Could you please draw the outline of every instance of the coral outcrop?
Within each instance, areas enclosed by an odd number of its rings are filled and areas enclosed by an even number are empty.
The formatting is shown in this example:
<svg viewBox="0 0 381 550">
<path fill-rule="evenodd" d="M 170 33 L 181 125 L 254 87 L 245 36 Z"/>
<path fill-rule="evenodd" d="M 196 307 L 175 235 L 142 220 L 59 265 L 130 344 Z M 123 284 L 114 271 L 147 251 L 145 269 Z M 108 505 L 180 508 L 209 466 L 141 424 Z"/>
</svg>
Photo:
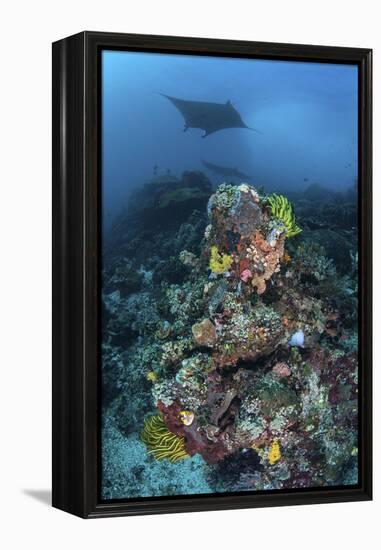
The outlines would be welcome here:
<svg viewBox="0 0 381 550">
<path fill-rule="evenodd" d="M 127 238 L 118 242 L 104 274 L 104 388 L 109 401 L 118 412 L 119 429 L 125 433 L 140 432 L 149 454 L 158 460 L 180 461 L 187 457 L 202 457 L 211 491 L 267 490 L 357 483 L 357 379 L 356 256 L 351 250 L 347 273 L 339 274 L 327 247 L 311 239 L 311 231 L 304 217 L 297 223 L 292 203 L 282 195 L 264 195 L 248 184 L 234 185 L 222 184 L 212 194 L 209 184 L 197 173 L 189 173 L 180 180 L 160 183 L 161 187 L 154 190 L 155 202 L 149 194 L 152 184 L 147 185 L 143 211 L 136 208 L 135 219 L 143 219 L 143 212 L 153 208 L 164 210 L 176 203 L 186 216 L 173 230 L 160 215 L 139 225 L 141 236 L 136 235 L 134 257 L 130 235 L 136 228 L 126 231 Z M 193 209 L 196 194 L 207 211 Z"/>
</svg>

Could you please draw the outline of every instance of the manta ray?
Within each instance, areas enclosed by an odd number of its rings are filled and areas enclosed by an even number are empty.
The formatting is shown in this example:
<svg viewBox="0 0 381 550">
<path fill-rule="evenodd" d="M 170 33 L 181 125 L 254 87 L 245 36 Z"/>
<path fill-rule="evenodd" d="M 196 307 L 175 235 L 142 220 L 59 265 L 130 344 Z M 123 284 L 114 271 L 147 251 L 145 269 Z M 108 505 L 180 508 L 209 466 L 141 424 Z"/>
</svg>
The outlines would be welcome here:
<svg viewBox="0 0 381 550">
<path fill-rule="evenodd" d="M 204 130 L 203 138 L 220 130 L 231 128 L 244 128 L 257 131 L 253 128 L 248 127 L 243 121 L 240 115 L 230 101 L 223 103 L 219 103 L 187 100 L 181 99 L 164 94 L 160 94 L 168 99 L 180 112 L 184 118 L 184 132 L 190 128 L 198 128 Z"/>
<path fill-rule="evenodd" d="M 233 177 L 241 179 L 246 180 L 250 179 L 250 176 L 240 171 L 236 168 L 225 166 L 218 165 L 204 160 L 202 160 L 203 165 L 209 170 L 219 175 L 227 177 Z"/>
</svg>

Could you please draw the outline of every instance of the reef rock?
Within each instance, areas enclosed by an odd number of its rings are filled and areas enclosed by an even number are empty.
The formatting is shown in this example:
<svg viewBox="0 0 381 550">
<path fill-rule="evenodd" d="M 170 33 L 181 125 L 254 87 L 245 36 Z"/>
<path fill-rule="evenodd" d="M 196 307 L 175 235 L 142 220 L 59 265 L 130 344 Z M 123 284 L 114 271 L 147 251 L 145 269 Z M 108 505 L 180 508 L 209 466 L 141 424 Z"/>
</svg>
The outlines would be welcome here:
<svg viewBox="0 0 381 550">
<path fill-rule="evenodd" d="M 175 253 L 184 269 L 182 277 L 175 280 L 168 277 L 153 278 L 155 310 L 150 316 L 153 328 L 151 333 L 135 321 L 136 330 L 146 339 L 131 363 L 141 365 L 145 374 L 154 370 L 158 375 L 149 379 L 152 398 L 168 430 L 180 438 L 184 445 L 184 456 L 201 455 L 205 461 L 231 476 L 222 489 L 278 489 L 321 485 L 324 467 L 324 484 L 343 484 L 344 473 L 353 463 L 357 438 L 355 411 L 357 357 L 353 350 L 352 318 L 340 319 L 337 312 L 339 298 L 344 295 L 329 259 L 302 241 L 301 228 L 296 225 L 291 203 L 280 195 L 278 203 L 287 204 L 289 228 L 282 216 L 282 209 L 272 208 L 268 197 L 259 195 L 254 187 L 244 184 L 238 186 L 223 184 L 208 198 L 208 226 L 198 249 L 193 247 L 191 255 L 185 245 Z M 168 185 L 158 193 L 159 210 L 165 210 L 184 197 L 177 181 L 170 189 Z M 114 327 L 116 320 L 121 326 L 124 321 L 114 310 L 123 310 L 124 297 L 110 293 L 105 296 L 105 305 Z M 209 183 L 194 172 L 183 177 L 182 185 L 206 196 Z M 250 459 L 251 466 L 244 472 L 239 469 Z M 185 202 L 191 205 L 194 198 L 189 196 Z M 344 297 L 349 306 L 351 293 Z M 290 222 L 296 226 L 290 232 Z"/>
<path fill-rule="evenodd" d="M 242 283 L 249 284 L 255 288 L 258 294 L 263 294 L 266 289 L 266 283 L 280 268 L 280 263 L 284 254 L 284 242 L 286 234 L 281 225 L 271 218 L 266 203 L 260 204 L 259 196 L 255 189 L 245 184 L 236 187 L 223 184 L 209 200 L 209 213 L 211 224 L 207 240 L 211 251 L 217 251 L 223 257 L 230 256 L 232 266 L 231 275 L 241 279 Z"/>
<path fill-rule="evenodd" d="M 193 337 L 196 343 L 201 346 L 208 346 L 212 347 L 215 343 L 217 339 L 216 330 L 215 326 L 209 319 L 205 319 L 199 323 L 194 324 L 192 327 L 192 331 Z"/>
</svg>

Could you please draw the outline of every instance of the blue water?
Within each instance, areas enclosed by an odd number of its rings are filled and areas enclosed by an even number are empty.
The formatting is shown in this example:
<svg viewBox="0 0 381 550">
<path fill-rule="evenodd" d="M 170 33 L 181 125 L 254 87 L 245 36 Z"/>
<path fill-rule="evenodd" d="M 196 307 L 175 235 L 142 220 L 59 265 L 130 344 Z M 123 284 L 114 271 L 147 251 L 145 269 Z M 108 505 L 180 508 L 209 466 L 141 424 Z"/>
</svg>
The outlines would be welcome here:
<svg viewBox="0 0 381 550">
<path fill-rule="evenodd" d="M 105 499 L 115 499 L 350 484 L 357 484 L 357 374 L 357 208 L 358 140 L 358 67 L 347 65 L 106 51 L 102 52 L 102 177 L 103 241 L 102 300 L 102 494 Z M 262 326 L 281 315 L 289 346 L 280 343 L 269 327 L 273 348 L 269 357 L 265 352 L 258 363 L 233 364 L 244 372 L 240 400 L 230 401 L 227 425 L 220 425 L 221 433 L 231 429 L 239 444 L 231 455 L 208 457 L 205 437 L 197 451 L 186 441 L 191 458 L 173 463 L 155 455 L 143 435 L 146 419 L 158 414 L 165 398 L 189 413 L 179 386 L 178 374 L 188 359 L 194 361 L 192 399 L 183 391 L 203 430 L 218 400 L 219 387 L 206 377 L 207 400 L 198 385 L 198 369 L 211 349 L 191 344 L 194 325 L 211 317 L 218 331 L 224 322 L 239 353 L 236 335 L 247 341 L 246 325 L 238 314 L 232 329 L 227 321 L 232 301 L 245 312 L 249 324 Z M 212 241 L 204 240 L 205 229 L 214 217 L 207 217 L 207 202 L 221 182 L 240 184 L 242 180 L 254 186 L 263 198 L 275 190 L 291 199 L 301 234 L 287 240 L 279 269 L 268 280 L 265 296 L 244 294 L 245 279 L 226 278 L 208 264 Z M 227 128 L 203 138 L 203 129 L 190 128 L 184 133 L 184 117 L 163 94 L 187 100 L 225 104 L 230 101 L 249 128 Z M 275 440 L 279 437 L 284 458 L 273 464 L 253 446 L 270 411 Z M 272 410 L 273 399 L 266 388 L 280 388 L 275 368 L 284 375 L 281 397 L 290 405 L 282 408 L 290 423 L 283 423 L 281 412 Z M 210 172 L 201 160 L 242 171 L 248 178 L 230 178 Z M 229 370 L 213 362 L 224 391 L 238 384 Z M 305 414 L 299 440 L 294 439 L 294 412 Z M 240 255 L 238 244 L 220 239 L 219 250 Z M 256 413 L 251 384 L 262 390 Z M 220 315 L 226 299 L 227 318 Z M 290 297 L 286 310 L 281 297 Z M 216 295 L 220 302 L 209 308 Z M 296 322 L 293 332 L 285 326 Z"/>
<path fill-rule="evenodd" d="M 350 65 L 224 58 L 111 51 L 103 51 L 102 56 L 103 166 L 103 203 L 106 221 L 110 221 L 126 201 L 130 191 L 152 177 L 155 165 L 159 174 L 169 170 L 177 176 L 185 170 L 205 170 L 200 159 L 234 167 L 251 176 L 250 182 L 257 186 L 264 185 L 266 189 L 286 191 L 303 189 L 314 182 L 334 190 L 342 190 L 353 185 L 357 176 L 357 66 Z M 158 92 L 184 99 L 223 103 L 230 100 L 248 126 L 258 129 L 261 134 L 244 129 L 225 129 L 202 139 L 202 130 L 193 129 L 183 132 L 184 120 L 178 110 Z M 217 184 L 221 182 L 221 177 L 209 173 L 210 179 Z"/>
</svg>

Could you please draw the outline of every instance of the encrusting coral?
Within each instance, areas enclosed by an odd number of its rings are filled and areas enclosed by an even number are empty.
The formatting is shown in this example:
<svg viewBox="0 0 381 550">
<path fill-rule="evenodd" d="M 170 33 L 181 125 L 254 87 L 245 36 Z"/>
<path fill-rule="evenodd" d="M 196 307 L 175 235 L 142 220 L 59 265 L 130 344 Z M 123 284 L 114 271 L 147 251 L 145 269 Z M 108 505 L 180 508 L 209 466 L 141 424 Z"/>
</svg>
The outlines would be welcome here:
<svg viewBox="0 0 381 550">
<path fill-rule="evenodd" d="M 141 439 L 148 449 L 148 454 L 153 454 L 155 458 L 159 460 L 164 459 L 169 459 L 172 463 L 189 457 L 185 449 L 184 438 L 178 436 L 169 431 L 160 415 L 154 415 L 156 416 L 151 416 L 145 420 L 143 429 L 141 435 Z"/>
<path fill-rule="evenodd" d="M 273 465 L 280 460 L 281 456 L 280 446 L 278 441 L 276 438 L 271 444 L 268 456 L 268 460 L 270 465 Z"/>
<path fill-rule="evenodd" d="M 199 323 L 194 324 L 192 327 L 192 331 L 193 337 L 195 341 L 198 345 L 205 346 L 213 346 L 216 342 L 217 338 L 216 329 L 215 325 L 208 319 L 204 319 Z"/>
</svg>

